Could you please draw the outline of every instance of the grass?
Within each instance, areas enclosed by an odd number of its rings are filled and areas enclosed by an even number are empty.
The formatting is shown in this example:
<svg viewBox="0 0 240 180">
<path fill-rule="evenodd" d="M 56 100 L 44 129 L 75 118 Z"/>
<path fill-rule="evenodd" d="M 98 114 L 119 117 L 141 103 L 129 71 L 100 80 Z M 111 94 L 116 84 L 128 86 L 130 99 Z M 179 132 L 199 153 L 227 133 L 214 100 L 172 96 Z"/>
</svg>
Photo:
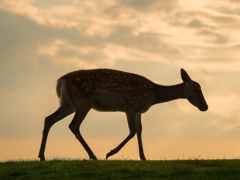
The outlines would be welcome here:
<svg viewBox="0 0 240 180">
<path fill-rule="evenodd" d="M 122 179 L 142 179 L 146 180 L 155 179 L 175 179 L 184 180 L 191 179 L 189 180 L 201 179 L 206 180 L 210 179 L 217 180 L 240 179 L 240 160 L 180 160 L 146 161 L 132 161 L 128 160 L 120 161 L 93 161 L 63 160 L 53 160 L 51 161 L 42 162 L 36 161 L 14 161 L 0 162 L 0 180 L 25 180 L 29 179 L 34 180 L 42 179 L 46 180 L 59 179 L 57 180 L 66 179 L 66 180 L 73 179 L 87 179 L 108 180 L 115 179 L 113 180 Z"/>
</svg>

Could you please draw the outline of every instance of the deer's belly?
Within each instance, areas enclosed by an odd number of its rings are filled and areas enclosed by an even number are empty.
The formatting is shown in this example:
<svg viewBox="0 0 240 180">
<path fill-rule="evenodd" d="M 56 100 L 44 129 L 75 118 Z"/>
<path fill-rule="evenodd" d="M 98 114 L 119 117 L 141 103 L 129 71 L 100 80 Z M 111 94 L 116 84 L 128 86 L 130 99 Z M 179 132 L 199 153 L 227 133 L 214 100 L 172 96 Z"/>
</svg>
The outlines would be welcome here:
<svg viewBox="0 0 240 180">
<path fill-rule="evenodd" d="M 95 98 L 94 104 L 93 105 L 93 109 L 100 111 L 124 111 L 124 105 L 125 100 L 115 96 L 107 95 L 102 95 L 100 96 Z"/>
</svg>

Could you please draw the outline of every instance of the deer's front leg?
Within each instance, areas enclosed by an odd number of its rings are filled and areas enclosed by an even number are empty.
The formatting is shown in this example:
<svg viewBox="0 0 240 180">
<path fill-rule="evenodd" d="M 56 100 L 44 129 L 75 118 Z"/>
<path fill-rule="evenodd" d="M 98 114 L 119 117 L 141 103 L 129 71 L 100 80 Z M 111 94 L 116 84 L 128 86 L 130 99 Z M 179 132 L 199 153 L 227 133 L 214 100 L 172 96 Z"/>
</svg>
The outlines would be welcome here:
<svg viewBox="0 0 240 180">
<path fill-rule="evenodd" d="M 142 133 L 142 128 L 141 119 L 141 115 L 137 115 L 136 122 L 136 129 L 138 141 L 139 149 L 139 153 L 141 160 L 146 160 L 143 150 L 142 141 L 141 135 Z"/>
<path fill-rule="evenodd" d="M 123 142 L 119 144 L 116 148 L 112 150 L 106 155 L 106 159 L 111 156 L 117 153 L 127 142 L 135 136 L 136 132 L 136 127 L 135 123 L 136 117 L 135 113 L 126 113 L 127 117 L 128 124 L 129 128 L 129 132 L 130 131 L 128 136 L 125 138 Z"/>
</svg>

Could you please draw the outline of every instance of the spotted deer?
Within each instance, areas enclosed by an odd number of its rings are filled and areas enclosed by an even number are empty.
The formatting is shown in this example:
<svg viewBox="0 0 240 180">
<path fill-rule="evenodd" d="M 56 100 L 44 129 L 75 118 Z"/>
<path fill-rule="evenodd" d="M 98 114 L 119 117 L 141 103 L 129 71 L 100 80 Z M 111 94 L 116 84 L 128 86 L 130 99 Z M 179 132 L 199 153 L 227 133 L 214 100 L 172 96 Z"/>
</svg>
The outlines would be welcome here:
<svg viewBox="0 0 240 180">
<path fill-rule="evenodd" d="M 115 154 L 132 138 L 137 134 L 139 153 L 141 160 L 146 160 L 143 150 L 142 140 L 141 135 L 142 131 L 141 118 L 141 114 L 144 113 L 153 105 L 182 98 L 187 100 L 201 111 L 206 111 L 208 107 L 199 84 L 191 79 L 185 70 L 181 69 L 181 76 L 183 81 L 184 82 L 176 85 L 168 86 L 159 85 L 142 76 L 135 74 L 116 70 L 106 69 L 96 69 L 92 70 L 81 70 L 69 73 L 61 77 L 57 82 L 56 88 L 57 94 L 60 100 L 60 107 L 51 115 L 45 118 L 42 140 L 39 155 L 40 160 L 44 162 L 45 158 L 44 153 L 48 134 L 50 129 L 54 123 L 75 112 L 74 117 L 69 126 L 70 129 L 82 145 L 92 160 L 98 160 L 80 133 L 80 126 L 87 114 L 92 108 L 98 111 L 118 111 L 125 112 L 127 117 L 128 125 L 130 131 L 128 136 L 115 148 L 106 154 L 106 159 Z"/>
</svg>

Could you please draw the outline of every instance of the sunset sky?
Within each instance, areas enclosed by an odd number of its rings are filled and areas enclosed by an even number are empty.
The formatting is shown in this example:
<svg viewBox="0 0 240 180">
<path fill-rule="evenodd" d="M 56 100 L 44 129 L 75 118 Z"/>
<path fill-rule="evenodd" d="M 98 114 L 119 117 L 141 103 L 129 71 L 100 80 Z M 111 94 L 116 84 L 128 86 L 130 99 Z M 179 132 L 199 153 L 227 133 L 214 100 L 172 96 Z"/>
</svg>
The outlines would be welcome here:
<svg viewBox="0 0 240 180">
<path fill-rule="evenodd" d="M 209 111 L 201 112 L 186 100 L 178 100 L 166 103 L 155 105 L 142 116 L 143 134 L 143 145 L 147 159 L 234 158 L 240 158 L 240 30 L 240 0 L 218 0 L 214 1 L 204 0 L 199 1 L 185 0 L 55 0 L 0 0 L 0 123 L 0 161 L 16 159 L 37 159 L 43 128 L 44 118 L 54 112 L 58 107 L 59 102 L 55 90 L 56 80 L 61 76 L 69 72 L 81 69 L 104 68 L 117 69 L 142 75 L 159 84 L 170 85 L 181 83 L 180 68 L 184 68 L 193 80 L 201 84 L 202 90 L 209 107 Z M 125 114 L 118 112 L 99 112 L 91 110 L 81 126 L 81 133 L 99 159 L 104 159 L 106 154 L 115 147 L 127 136 L 129 131 Z M 68 127 L 73 116 L 71 115 L 53 126 L 50 132 L 45 153 L 47 159 L 56 158 L 71 158 L 88 159 L 88 155 Z M 120 152 L 108 159 L 139 159 L 137 141 L 137 137 L 133 137 Z"/>
</svg>

